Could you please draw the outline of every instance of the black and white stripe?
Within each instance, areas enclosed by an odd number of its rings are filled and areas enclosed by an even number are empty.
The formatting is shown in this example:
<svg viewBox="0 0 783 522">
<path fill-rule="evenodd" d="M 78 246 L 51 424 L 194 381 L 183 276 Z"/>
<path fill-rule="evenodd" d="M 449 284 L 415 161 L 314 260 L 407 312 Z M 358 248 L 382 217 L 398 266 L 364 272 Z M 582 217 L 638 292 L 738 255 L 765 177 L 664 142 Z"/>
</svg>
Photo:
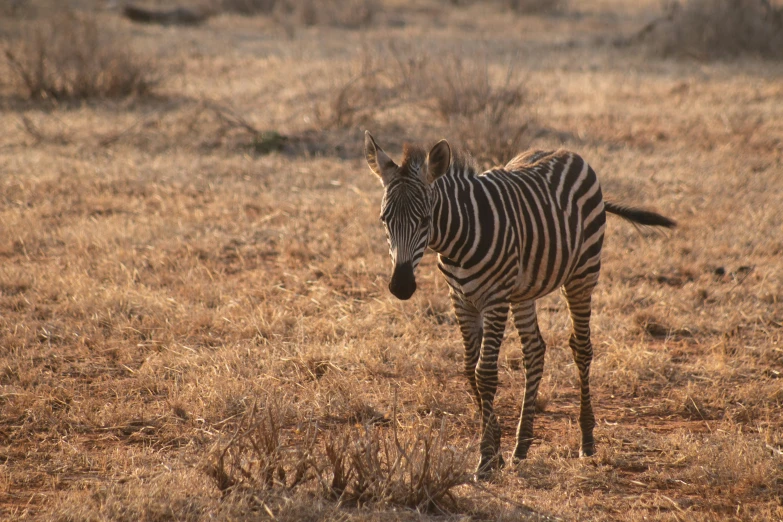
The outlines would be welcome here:
<svg viewBox="0 0 783 522">
<path fill-rule="evenodd" d="M 595 423 L 590 399 L 589 372 L 592 356 L 590 334 L 591 294 L 598 281 L 606 212 L 615 213 L 632 222 L 652 226 L 673 227 L 674 222 L 656 213 L 605 202 L 595 172 L 579 155 L 566 151 L 534 151 L 519 155 L 504 167 L 480 173 L 468 159 L 452 156 L 448 142 L 440 141 L 427 155 L 423 149 L 407 146 L 399 167 L 378 147 L 368 132 L 365 139 L 366 157 L 371 168 L 381 179 L 385 188 L 381 216 L 387 232 L 394 271 L 389 288 L 395 296 L 407 300 L 416 289 L 414 271 L 428 246 L 440 255 L 438 265 L 447 281 L 465 347 L 464 369 L 481 414 L 482 433 L 479 472 L 481 476 L 504 463 L 499 451 L 500 431 L 493 404 L 498 382 L 497 360 L 510 310 L 523 345 L 526 380 L 525 393 L 513 459 L 525 459 L 532 440 L 536 397 L 543 370 L 545 347 L 537 322 L 535 300 L 561 287 L 567 301 L 573 325 L 570 344 L 581 382 L 580 423 L 582 438 L 580 455 L 593 455 L 595 448 L 593 429 Z"/>
</svg>

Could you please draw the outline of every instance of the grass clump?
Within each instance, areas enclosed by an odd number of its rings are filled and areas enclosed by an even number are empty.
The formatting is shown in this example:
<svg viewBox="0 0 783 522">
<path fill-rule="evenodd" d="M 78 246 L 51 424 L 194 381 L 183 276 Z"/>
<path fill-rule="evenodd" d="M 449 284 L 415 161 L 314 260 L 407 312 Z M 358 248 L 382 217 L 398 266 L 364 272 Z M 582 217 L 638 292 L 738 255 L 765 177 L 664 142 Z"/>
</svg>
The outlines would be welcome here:
<svg viewBox="0 0 783 522">
<path fill-rule="evenodd" d="M 7 43 L 4 52 L 7 65 L 17 89 L 24 97 L 34 100 L 55 100 L 101 98 L 114 98 L 147 94 L 157 81 L 153 64 L 148 60 L 142 60 L 130 50 L 130 42 L 115 31 L 105 26 L 93 15 L 64 11 L 49 19 L 23 29 L 18 36 Z"/>
</svg>

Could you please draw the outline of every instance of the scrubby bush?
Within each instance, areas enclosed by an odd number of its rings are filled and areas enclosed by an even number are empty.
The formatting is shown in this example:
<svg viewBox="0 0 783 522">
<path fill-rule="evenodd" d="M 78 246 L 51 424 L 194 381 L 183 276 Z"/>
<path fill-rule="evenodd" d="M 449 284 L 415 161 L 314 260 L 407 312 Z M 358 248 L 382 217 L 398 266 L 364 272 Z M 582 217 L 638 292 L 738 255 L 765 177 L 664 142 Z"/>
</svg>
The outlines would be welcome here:
<svg viewBox="0 0 783 522">
<path fill-rule="evenodd" d="M 639 39 L 648 43 L 655 52 L 664 56 L 688 56 L 705 59 L 712 59 L 749 54 L 778 59 L 783 58 L 783 7 L 775 6 L 767 0 L 687 0 L 671 2 L 665 9 L 665 16 L 648 26 L 639 33 Z"/>
<path fill-rule="evenodd" d="M 568 0 L 497 0 L 498 3 L 506 7 L 519 14 L 549 14 L 561 12 L 565 9 Z M 477 0 L 448 0 L 451 5 L 467 5 L 477 3 Z M 481 0 L 481 3 L 485 3 L 486 0 Z"/>
<path fill-rule="evenodd" d="M 506 0 L 507 5 L 514 11 L 521 14 L 542 14 L 562 11 L 566 6 L 566 0 Z"/>
<path fill-rule="evenodd" d="M 478 57 L 465 58 L 455 54 L 440 60 L 425 78 L 422 86 L 437 114 L 447 123 L 457 139 L 482 159 L 494 163 L 504 162 L 523 149 L 530 116 L 525 113 L 525 88 L 522 81 L 518 79 L 512 66 L 508 66 L 503 81 L 494 81 L 487 59 Z"/>
<path fill-rule="evenodd" d="M 61 12 L 47 20 L 41 20 L 20 30 L 16 35 L 5 42 L 4 51 L 7 68 L 18 91 L 29 99 L 80 99 L 98 97 L 122 97 L 130 95 L 147 93 L 157 81 L 152 61 L 143 60 L 131 51 L 129 40 L 116 31 L 102 25 L 94 15 L 66 11 Z"/>
<path fill-rule="evenodd" d="M 259 14 L 274 15 L 282 22 L 288 25 L 293 24 L 310 26 L 315 25 L 328 25 L 352 28 L 362 27 L 370 24 L 378 8 L 377 2 L 373 0 L 220 0 L 220 7 L 225 11 L 248 15 Z"/>
<path fill-rule="evenodd" d="M 318 117 L 324 128 L 346 128 L 366 123 L 380 112 L 402 108 L 430 120 L 433 116 L 448 128 L 448 136 L 457 144 L 472 152 L 483 165 L 505 163 L 529 144 L 532 116 L 527 105 L 525 85 L 511 64 L 503 72 L 480 53 L 451 53 L 434 55 L 411 49 L 390 48 L 387 52 L 365 55 L 359 72 L 335 87 L 328 106 L 318 107 Z"/>
</svg>

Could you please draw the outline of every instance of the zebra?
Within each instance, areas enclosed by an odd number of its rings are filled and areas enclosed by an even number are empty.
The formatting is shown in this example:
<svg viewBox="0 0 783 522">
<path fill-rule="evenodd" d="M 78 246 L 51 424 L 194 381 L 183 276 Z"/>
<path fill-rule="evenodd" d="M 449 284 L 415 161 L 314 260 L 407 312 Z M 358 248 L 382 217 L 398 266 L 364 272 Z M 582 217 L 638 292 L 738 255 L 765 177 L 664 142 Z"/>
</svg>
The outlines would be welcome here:
<svg viewBox="0 0 783 522">
<path fill-rule="evenodd" d="M 560 287 L 566 299 L 573 328 L 569 342 L 578 371 L 580 383 L 580 457 L 595 454 L 594 426 L 595 420 L 590 397 L 589 374 L 593 353 L 590 336 L 591 295 L 598 281 L 607 211 L 638 225 L 673 228 L 675 221 L 653 212 L 605 201 L 595 171 L 578 154 L 564 150 L 524 152 L 502 167 L 481 172 L 466 154 L 453 154 L 446 139 L 436 143 L 428 153 L 419 146 L 405 144 L 401 165 L 397 165 L 378 145 L 369 132 L 365 133 L 365 157 L 372 172 L 380 178 L 384 189 L 380 219 L 385 228 L 394 270 L 387 288 L 397 299 L 408 300 L 416 290 L 415 271 L 428 247 L 438 254 L 438 267 L 447 281 L 464 348 L 464 370 L 481 417 L 480 459 L 476 478 L 484 479 L 505 465 L 500 449 L 500 428 L 493 405 L 498 383 L 498 356 L 510 310 L 522 344 L 526 384 L 513 457 L 515 463 L 525 459 L 532 441 L 536 398 L 543 371 L 545 346 L 537 320 L 535 301 Z"/>
</svg>

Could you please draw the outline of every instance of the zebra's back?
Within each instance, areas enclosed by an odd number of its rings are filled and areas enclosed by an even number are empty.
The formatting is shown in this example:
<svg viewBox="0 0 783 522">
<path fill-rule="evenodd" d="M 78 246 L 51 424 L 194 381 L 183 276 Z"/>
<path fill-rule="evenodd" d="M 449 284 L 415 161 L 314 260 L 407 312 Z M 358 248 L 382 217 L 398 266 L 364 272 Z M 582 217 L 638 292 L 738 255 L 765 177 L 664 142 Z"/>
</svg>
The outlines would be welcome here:
<svg viewBox="0 0 783 522">
<path fill-rule="evenodd" d="M 536 299 L 565 284 L 573 276 L 598 271 L 605 219 L 601 190 L 595 173 L 579 155 L 565 151 L 530 151 L 516 157 L 503 168 L 493 169 L 467 180 L 470 186 L 454 203 L 456 211 L 475 216 L 477 221 L 471 248 L 465 247 L 452 258 L 441 256 L 441 269 L 453 288 L 468 296 L 476 296 L 506 294 L 517 300 Z"/>
</svg>

